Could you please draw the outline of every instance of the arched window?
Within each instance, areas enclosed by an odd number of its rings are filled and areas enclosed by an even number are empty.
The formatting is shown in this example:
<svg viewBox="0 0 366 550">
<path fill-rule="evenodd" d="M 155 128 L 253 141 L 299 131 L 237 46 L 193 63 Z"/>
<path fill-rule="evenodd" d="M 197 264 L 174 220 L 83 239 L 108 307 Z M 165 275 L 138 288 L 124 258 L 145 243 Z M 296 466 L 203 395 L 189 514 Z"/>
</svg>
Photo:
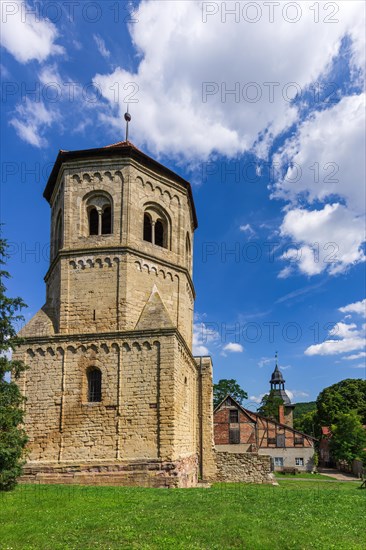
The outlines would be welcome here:
<svg viewBox="0 0 366 550">
<path fill-rule="evenodd" d="M 58 214 L 55 229 L 55 256 L 62 247 L 63 245 L 63 231 L 62 216 L 62 212 L 61 210 Z"/>
<path fill-rule="evenodd" d="M 162 247 L 166 247 L 165 240 L 166 242 L 165 236 L 166 238 L 164 223 L 161 219 L 158 219 L 155 223 L 155 244 L 158 246 Z"/>
<path fill-rule="evenodd" d="M 96 367 L 92 367 L 87 371 L 88 391 L 88 402 L 101 402 L 102 398 L 102 374 L 100 370 Z"/>
<path fill-rule="evenodd" d="M 145 209 L 143 220 L 143 240 L 151 243 L 157 246 L 165 248 L 170 248 L 169 244 L 170 242 L 170 233 L 169 229 L 171 225 L 169 215 L 158 205 L 152 204 Z"/>
<path fill-rule="evenodd" d="M 103 210 L 102 215 L 102 234 L 111 234 L 111 208 L 110 206 L 106 206 Z"/>
<path fill-rule="evenodd" d="M 143 240 L 150 242 L 152 242 L 152 222 L 151 218 L 149 214 L 145 213 L 144 216 L 143 236 Z"/>
<path fill-rule="evenodd" d="M 98 212 L 96 208 L 91 208 L 89 212 L 89 235 L 98 235 L 99 217 L 99 216 Z"/>
<path fill-rule="evenodd" d="M 190 238 L 188 233 L 187 232 L 186 239 L 186 265 L 188 270 L 190 270 L 192 266 L 191 246 L 191 243 Z"/>
<path fill-rule="evenodd" d="M 113 233 L 113 217 L 112 204 L 109 195 L 100 193 L 92 196 L 86 201 L 86 206 L 88 217 L 88 231 L 89 235 L 105 235 Z"/>
</svg>

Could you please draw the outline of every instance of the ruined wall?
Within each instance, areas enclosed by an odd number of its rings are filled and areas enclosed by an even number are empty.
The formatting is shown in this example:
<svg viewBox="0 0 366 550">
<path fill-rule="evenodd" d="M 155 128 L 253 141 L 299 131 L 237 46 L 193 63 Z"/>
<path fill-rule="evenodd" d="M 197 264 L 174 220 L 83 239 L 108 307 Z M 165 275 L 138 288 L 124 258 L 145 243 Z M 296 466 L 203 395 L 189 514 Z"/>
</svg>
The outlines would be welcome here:
<svg viewBox="0 0 366 550">
<path fill-rule="evenodd" d="M 197 452 L 200 463 L 200 469 L 203 481 L 214 481 L 216 478 L 216 466 L 213 427 L 213 371 L 211 357 L 203 356 L 205 357 L 195 357 L 199 375 L 198 380 L 198 390 L 196 395 L 198 412 L 197 440 L 198 444 Z"/>
<path fill-rule="evenodd" d="M 274 479 L 271 473 L 271 461 L 269 456 L 263 456 L 251 453 L 240 453 L 216 452 L 217 476 L 217 481 L 228 482 L 263 483 L 273 483 Z"/>
</svg>

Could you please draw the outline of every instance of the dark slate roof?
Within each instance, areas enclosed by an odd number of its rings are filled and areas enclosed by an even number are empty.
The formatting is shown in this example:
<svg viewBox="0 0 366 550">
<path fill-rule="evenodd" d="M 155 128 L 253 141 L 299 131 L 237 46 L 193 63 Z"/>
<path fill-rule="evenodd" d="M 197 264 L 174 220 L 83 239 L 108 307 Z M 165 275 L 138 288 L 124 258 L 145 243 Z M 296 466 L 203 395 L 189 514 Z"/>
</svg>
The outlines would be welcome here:
<svg viewBox="0 0 366 550">
<path fill-rule="evenodd" d="M 282 399 L 285 405 L 290 405 L 291 403 L 291 401 L 286 391 L 281 389 L 282 390 L 271 390 L 271 394 Z"/>
<path fill-rule="evenodd" d="M 57 180 L 59 171 L 63 163 L 83 159 L 91 159 L 107 157 L 128 158 L 134 159 L 146 167 L 166 177 L 183 186 L 188 192 L 193 215 L 194 227 L 197 228 L 198 224 L 190 183 L 177 174 L 155 160 L 144 153 L 129 141 L 122 141 L 103 147 L 83 150 L 69 151 L 60 150 L 46 185 L 43 195 L 49 203 Z"/>
<path fill-rule="evenodd" d="M 271 378 L 270 383 L 284 383 L 285 381 L 282 374 L 277 365 L 276 366 L 274 371 L 272 374 Z"/>
</svg>

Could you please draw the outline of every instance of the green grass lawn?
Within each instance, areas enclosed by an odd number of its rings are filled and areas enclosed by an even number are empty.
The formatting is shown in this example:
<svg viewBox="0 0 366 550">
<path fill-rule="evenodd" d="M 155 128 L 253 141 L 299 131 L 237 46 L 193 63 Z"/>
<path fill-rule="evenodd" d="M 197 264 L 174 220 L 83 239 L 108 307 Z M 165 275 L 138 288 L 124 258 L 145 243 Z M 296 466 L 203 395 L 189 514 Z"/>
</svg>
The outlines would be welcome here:
<svg viewBox="0 0 366 550">
<path fill-rule="evenodd" d="M 281 479 L 294 479 L 298 478 L 315 479 L 331 479 L 335 479 L 334 477 L 318 473 L 300 472 L 296 474 L 288 474 L 278 471 L 280 472 L 275 472 L 275 477 Z"/>
<path fill-rule="evenodd" d="M 353 483 L 335 483 L 281 480 L 279 486 L 228 484 L 217 484 L 208 489 L 166 489 L 32 485 L 20 485 L 11 493 L 0 493 L 0 550 L 11 549 L 55 550 L 60 549 L 175 549 L 269 549 L 366 549 L 366 490 L 361 490 Z"/>
</svg>

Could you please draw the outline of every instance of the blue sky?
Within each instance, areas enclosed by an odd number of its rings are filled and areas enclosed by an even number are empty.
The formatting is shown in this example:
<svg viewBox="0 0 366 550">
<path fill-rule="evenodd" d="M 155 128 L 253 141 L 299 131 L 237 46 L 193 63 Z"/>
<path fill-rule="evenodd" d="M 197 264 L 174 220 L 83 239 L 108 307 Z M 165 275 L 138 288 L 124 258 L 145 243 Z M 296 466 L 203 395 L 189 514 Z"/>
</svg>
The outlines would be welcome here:
<svg viewBox="0 0 366 550">
<path fill-rule="evenodd" d="M 21 295 L 28 304 L 27 320 L 43 305 L 45 293 L 43 278 L 48 266 L 49 208 L 41 193 L 58 149 L 72 150 L 102 146 L 125 138 L 123 116 L 128 102 L 132 118 L 130 138 L 140 148 L 191 181 L 200 225 L 195 235 L 194 278 L 197 295 L 195 314 L 195 352 L 213 356 L 215 378 L 236 378 L 249 395 L 248 405 L 253 406 L 268 389 L 276 350 L 293 401 L 314 400 L 321 389 L 344 378 L 365 378 L 365 230 L 364 37 L 364 2 L 279 3 L 245 2 L 88 2 L 72 3 L 4 1 L 1 5 L 2 137 L 2 172 L 1 217 L 10 247 L 9 269 L 13 277 L 7 286 L 11 295 Z"/>
</svg>

